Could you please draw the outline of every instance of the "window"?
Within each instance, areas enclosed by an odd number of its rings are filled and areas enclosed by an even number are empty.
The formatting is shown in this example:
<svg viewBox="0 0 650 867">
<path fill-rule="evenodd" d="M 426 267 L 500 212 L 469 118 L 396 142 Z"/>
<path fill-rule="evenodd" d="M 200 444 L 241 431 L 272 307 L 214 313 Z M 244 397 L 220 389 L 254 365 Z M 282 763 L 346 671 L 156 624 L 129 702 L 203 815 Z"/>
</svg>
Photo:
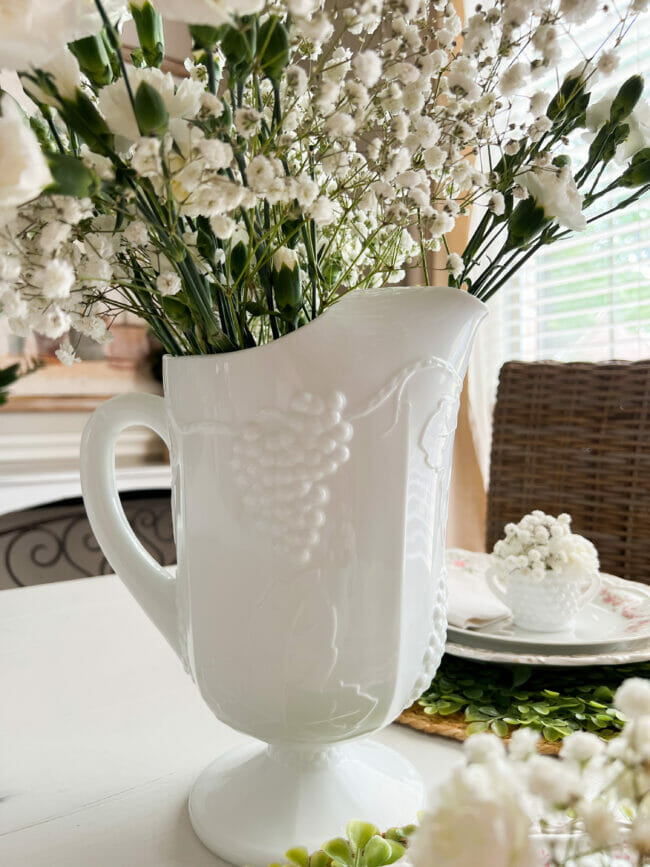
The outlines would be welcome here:
<svg viewBox="0 0 650 867">
<path fill-rule="evenodd" d="M 554 359 L 564 361 L 578 360 L 635 359 L 650 357 L 650 196 L 595 223 L 585 231 L 538 252 L 501 292 L 495 309 L 500 325 L 500 362 L 510 359 L 533 360 Z M 646 99 L 650 88 L 650 41 L 642 35 L 644 27 L 636 27 L 636 37 L 625 40 L 620 54 L 621 63 L 615 74 L 594 85 L 592 104 L 635 72 L 646 76 Z M 587 49 L 602 42 L 604 33 L 595 25 L 586 29 L 583 45 Z M 588 142 L 579 142 L 574 152 L 586 153 Z M 614 166 L 609 172 L 613 177 L 622 168 Z"/>
</svg>

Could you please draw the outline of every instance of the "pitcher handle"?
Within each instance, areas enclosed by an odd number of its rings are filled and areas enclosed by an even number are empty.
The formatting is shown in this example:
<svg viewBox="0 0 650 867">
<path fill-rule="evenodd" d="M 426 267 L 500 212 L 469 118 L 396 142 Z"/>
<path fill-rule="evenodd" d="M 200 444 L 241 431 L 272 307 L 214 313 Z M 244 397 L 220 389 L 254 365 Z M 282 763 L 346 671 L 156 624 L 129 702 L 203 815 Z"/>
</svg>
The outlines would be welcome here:
<svg viewBox="0 0 650 867">
<path fill-rule="evenodd" d="M 500 582 L 495 573 L 492 569 L 488 569 L 485 576 L 487 585 L 493 594 L 501 601 L 508 605 L 508 602 L 506 594 L 502 587 Z"/>
<path fill-rule="evenodd" d="M 175 650 L 179 653 L 175 579 L 166 569 L 152 558 L 137 538 L 126 518 L 120 500 L 115 477 L 115 449 L 117 438 L 124 429 L 136 425 L 142 425 L 151 429 L 170 447 L 169 430 L 163 399 L 154 395 L 142 394 L 126 394 L 112 398 L 96 409 L 85 426 L 81 442 L 80 463 L 81 487 L 86 510 L 93 531 L 109 563 L 137 601 Z"/>
</svg>

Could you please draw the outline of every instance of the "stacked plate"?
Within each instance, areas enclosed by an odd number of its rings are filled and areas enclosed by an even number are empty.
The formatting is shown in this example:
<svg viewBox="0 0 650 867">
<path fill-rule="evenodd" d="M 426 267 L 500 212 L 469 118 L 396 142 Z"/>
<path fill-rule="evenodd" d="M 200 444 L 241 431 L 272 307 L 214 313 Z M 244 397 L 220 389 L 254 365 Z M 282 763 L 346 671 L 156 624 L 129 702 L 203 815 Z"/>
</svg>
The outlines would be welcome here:
<svg viewBox="0 0 650 867">
<path fill-rule="evenodd" d="M 477 627 L 465 628 L 452 625 L 448 627 L 446 651 L 452 655 L 483 661 L 536 665 L 561 666 L 616 665 L 650 660 L 650 587 L 602 573 L 599 594 L 581 610 L 572 630 L 548 633 L 528 631 L 515 626 L 509 617 Z M 453 549 L 448 552 L 450 581 L 462 579 L 462 569 L 471 571 L 475 580 L 478 573 L 488 570 L 489 555 Z"/>
</svg>

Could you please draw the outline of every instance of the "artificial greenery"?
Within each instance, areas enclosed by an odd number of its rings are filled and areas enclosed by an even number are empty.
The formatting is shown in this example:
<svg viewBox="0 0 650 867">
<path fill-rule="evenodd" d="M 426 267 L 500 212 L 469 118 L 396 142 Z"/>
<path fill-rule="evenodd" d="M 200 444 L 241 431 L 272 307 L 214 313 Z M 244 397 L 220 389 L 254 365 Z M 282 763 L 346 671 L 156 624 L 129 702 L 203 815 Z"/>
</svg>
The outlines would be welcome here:
<svg viewBox="0 0 650 867">
<path fill-rule="evenodd" d="M 446 655 L 431 685 L 418 701 L 425 714 L 447 716 L 461 712 L 468 725 L 467 734 L 490 731 L 501 737 L 507 736 L 512 729 L 524 726 L 538 730 L 547 741 L 555 742 L 578 730 L 594 732 L 604 738 L 612 738 L 623 728 L 626 717 L 612 706 L 615 690 L 625 679 L 633 677 L 650 678 L 650 662 L 617 666 L 596 666 L 571 669 L 535 668 L 523 665 L 509 666 L 470 661 Z"/>
<path fill-rule="evenodd" d="M 392 828 L 383 833 L 373 824 L 357 820 L 353 820 L 348 823 L 346 830 L 347 838 L 337 837 L 324 843 L 320 849 L 310 855 L 305 847 L 297 846 L 288 850 L 285 854 L 288 863 L 285 867 L 385 867 L 395 862 L 404 855 L 410 837 L 416 829 L 415 824 L 397 828 Z M 278 863 L 268 867 L 282 867 Z"/>
</svg>

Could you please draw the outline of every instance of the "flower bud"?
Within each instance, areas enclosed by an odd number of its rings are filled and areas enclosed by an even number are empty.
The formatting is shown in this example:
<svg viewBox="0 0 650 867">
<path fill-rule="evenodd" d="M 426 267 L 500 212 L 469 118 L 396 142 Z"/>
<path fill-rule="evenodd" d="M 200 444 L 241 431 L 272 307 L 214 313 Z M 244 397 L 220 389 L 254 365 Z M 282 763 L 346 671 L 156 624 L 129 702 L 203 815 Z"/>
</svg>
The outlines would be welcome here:
<svg viewBox="0 0 650 867">
<path fill-rule="evenodd" d="M 508 240 L 508 244 L 511 248 L 524 246 L 530 240 L 535 237 L 548 221 L 543 208 L 539 206 L 533 197 L 530 196 L 520 202 L 514 209 L 510 220 Z"/>
<path fill-rule="evenodd" d="M 295 322 L 302 303 L 302 294 L 300 270 L 296 253 L 288 247 L 284 246 L 277 249 L 273 256 L 273 280 L 275 301 L 279 312 L 286 321 Z"/>
<path fill-rule="evenodd" d="M 632 159 L 629 165 L 619 180 L 619 186 L 632 188 L 642 186 L 650 183 L 650 146 L 637 152 Z"/>
<path fill-rule="evenodd" d="M 612 103 L 610 110 L 610 119 L 612 123 L 618 123 L 629 115 L 634 109 L 642 94 L 644 86 L 643 78 L 639 75 L 634 75 L 627 79 L 622 85 Z"/>
<path fill-rule="evenodd" d="M 191 35 L 196 49 L 212 49 L 219 40 L 221 35 L 219 28 L 213 27 L 206 25 L 190 25 L 189 30 Z"/>
<path fill-rule="evenodd" d="M 141 81 L 135 95 L 135 112 L 140 131 L 143 136 L 161 135 L 166 131 L 169 120 L 169 115 L 164 102 L 157 90 L 145 81 Z"/>
<path fill-rule="evenodd" d="M 81 70 L 88 78 L 94 87 L 100 88 L 111 83 L 114 79 L 113 70 L 109 56 L 107 44 L 101 34 L 80 39 L 74 42 L 69 43 L 68 48 L 77 60 Z"/>
<path fill-rule="evenodd" d="M 159 67 L 164 57 L 164 37 L 162 19 L 149 0 L 134 0 L 130 4 L 130 8 L 136 28 L 138 38 L 143 57 L 147 65 L 151 67 Z"/>
</svg>

